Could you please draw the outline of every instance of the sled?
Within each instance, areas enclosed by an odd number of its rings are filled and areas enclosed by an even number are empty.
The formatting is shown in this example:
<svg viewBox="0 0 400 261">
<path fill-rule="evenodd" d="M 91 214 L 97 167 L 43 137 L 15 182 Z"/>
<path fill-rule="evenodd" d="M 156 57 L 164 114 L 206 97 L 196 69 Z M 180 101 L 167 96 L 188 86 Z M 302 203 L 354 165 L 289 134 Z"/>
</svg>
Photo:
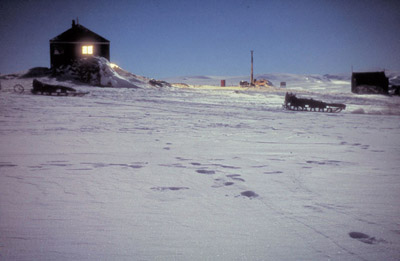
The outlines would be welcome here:
<svg viewBox="0 0 400 261">
<path fill-rule="evenodd" d="M 13 91 L 19 94 L 22 94 L 24 91 L 24 87 L 20 84 L 16 84 L 13 89 L 15 90 Z"/>
<path fill-rule="evenodd" d="M 67 96 L 82 96 L 87 94 L 90 92 L 79 92 L 77 91 L 73 88 L 60 85 L 53 85 L 41 82 L 34 78 L 33 83 L 33 89 L 31 90 L 32 94 L 41 95 L 46 95 Z"/>
<path fill-rule="evenodd" d="M 295 94 L 286 92 L 285 101 L 283 105 L 284 108 L 288 110 L 295 111 L 314 111 L 323 112 L 336 113 L 341 111 L 345 109 L 346 108 L 346 104 L 334 103 L 327 103 L 325 102 L 312 99 L 298 98 L 297 98 Z"/>
</svg>

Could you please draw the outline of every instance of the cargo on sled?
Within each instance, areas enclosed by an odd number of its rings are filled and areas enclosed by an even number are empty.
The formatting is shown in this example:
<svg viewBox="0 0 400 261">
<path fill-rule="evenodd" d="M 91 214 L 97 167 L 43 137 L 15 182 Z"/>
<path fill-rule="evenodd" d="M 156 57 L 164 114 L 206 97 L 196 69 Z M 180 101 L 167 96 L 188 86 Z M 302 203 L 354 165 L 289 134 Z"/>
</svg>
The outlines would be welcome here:
<svg viewBox="0 0 400 261">
<path fill-rule="evenodd" d="M 345 109 L 346 105 L 345 104 L 335 103 L 327 103 L 325 102 L 312 99 L 300 98 L 296 97 L 296 94 L 286 92 L 285 101 L 283 105 L 284 108 L 288 110 L 299 111 L 308 111 L 331 112 L 339 112 Z"/>
<path fill-rule="evenodd" d="M 34 78 L 33 83 L 33 89 L 30 91 L 34 94 L 47 95 L 68 96 L 82 96 L 89 93 L 90 92 L 81 92 L 77 91 L 73 88 L 65 86 L 59 85 L 55 85 L 44 83 Z"/>
</svg>

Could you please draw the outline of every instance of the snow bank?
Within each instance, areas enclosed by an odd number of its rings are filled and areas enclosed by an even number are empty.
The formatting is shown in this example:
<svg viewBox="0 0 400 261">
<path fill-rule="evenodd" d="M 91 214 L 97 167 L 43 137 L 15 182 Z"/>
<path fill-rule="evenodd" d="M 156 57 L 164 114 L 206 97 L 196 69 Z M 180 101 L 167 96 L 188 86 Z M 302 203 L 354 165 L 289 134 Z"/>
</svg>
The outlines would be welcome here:
<svg viewBox="0 0 400 261">
<path fill-rule="evenodd" d="M 62 66 L 56 70 L 55 74 L 59 80 L 68 80 L 72 79 L 82 83 L 94 86 L 107 87 L 143 88 L 155 86 L 154 82 L 160 83 L 159 82 L 145 77 L 135 75 L 113 65 L 106 59 L 102 57 L 88 57 L 76 61 L 71 65 Z M 156 85 L 163 87 L 168 84 L 163 82 L 160 84 Z M 125 74 L 123 76 L 119 73 Z"/>
<path fill-rule="evenodd" d="M 102 57 L 96 57 L 98 60 L 99 69 L 100 85 L 103 86 L 122 87 L 126 87 L 137 88 L 139 87 L 135 85 L 128 80 L 118 74 L 112 67 L 109 61 L 106 59 Z"/>
</svg>

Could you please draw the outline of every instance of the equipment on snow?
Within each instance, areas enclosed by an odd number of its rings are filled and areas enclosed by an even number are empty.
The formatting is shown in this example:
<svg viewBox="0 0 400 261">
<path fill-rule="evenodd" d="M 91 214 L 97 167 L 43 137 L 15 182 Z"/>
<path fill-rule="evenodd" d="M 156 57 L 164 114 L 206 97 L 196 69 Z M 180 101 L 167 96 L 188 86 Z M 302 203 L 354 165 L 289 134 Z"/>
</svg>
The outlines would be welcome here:
<svg viewBox="0 0 400 261">
<path fill-rule="evenodd" d="M 53 85 L 41 82 L 34 78 L 33 83 L 33 89 L 30 91 L 34 94 L 49 95 L 56 95 L 61 96 L 59 95 L 68 96 L 82 96 L 89 93 L 90 92 L 79 92 L 77 91 L 73 88 L 60 85 Z"/>
<path fill-rule="evenodd" d="M 345 104 L 333 103 L 325 103 L 325 102 L 312 99 L 298 98 L 297 98 L 295 94 L 287 92 L 285 98 L 285 102 L 283 105 L 284 108 L 288 110 L 297 111 L 308 111 L 331 112 L 339 112 L 345 109 L 346 105 Z"/>
</svg>

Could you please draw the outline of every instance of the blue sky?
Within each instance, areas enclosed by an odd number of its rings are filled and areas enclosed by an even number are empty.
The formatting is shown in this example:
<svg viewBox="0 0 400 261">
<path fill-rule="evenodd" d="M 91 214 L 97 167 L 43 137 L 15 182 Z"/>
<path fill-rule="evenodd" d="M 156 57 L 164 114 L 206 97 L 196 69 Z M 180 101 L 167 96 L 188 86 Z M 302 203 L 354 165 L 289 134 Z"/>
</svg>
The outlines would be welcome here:
<svg viewBox="0 0 400 261">
<path fill-rule="evenodd" d="M 136 74 L 157 78 L 196 75 L 248 75 L 250 67 L 250 50 L 254 50 L 254 73 L 297 73 L 302 74 L 349 73 L 352 65 L 355 71 L 383 69 L 400 71 L 400 1 L 392 0 L 366 0 L 362 1 L 346 0 L 293 1 L 243 0 L 220 1 L 214 0 L 184 0 L 102 1 L 74 0 L 68 1 L 48 0 L 1 0 L 0 5 L 0 73 L 10 73 L 25 70 L 37 66 L 49 66 L 49 40 L 70 28 L 72 20 L 79 16 L 79 23 L 111 41 L 111 61 Z"/>
</svg>

